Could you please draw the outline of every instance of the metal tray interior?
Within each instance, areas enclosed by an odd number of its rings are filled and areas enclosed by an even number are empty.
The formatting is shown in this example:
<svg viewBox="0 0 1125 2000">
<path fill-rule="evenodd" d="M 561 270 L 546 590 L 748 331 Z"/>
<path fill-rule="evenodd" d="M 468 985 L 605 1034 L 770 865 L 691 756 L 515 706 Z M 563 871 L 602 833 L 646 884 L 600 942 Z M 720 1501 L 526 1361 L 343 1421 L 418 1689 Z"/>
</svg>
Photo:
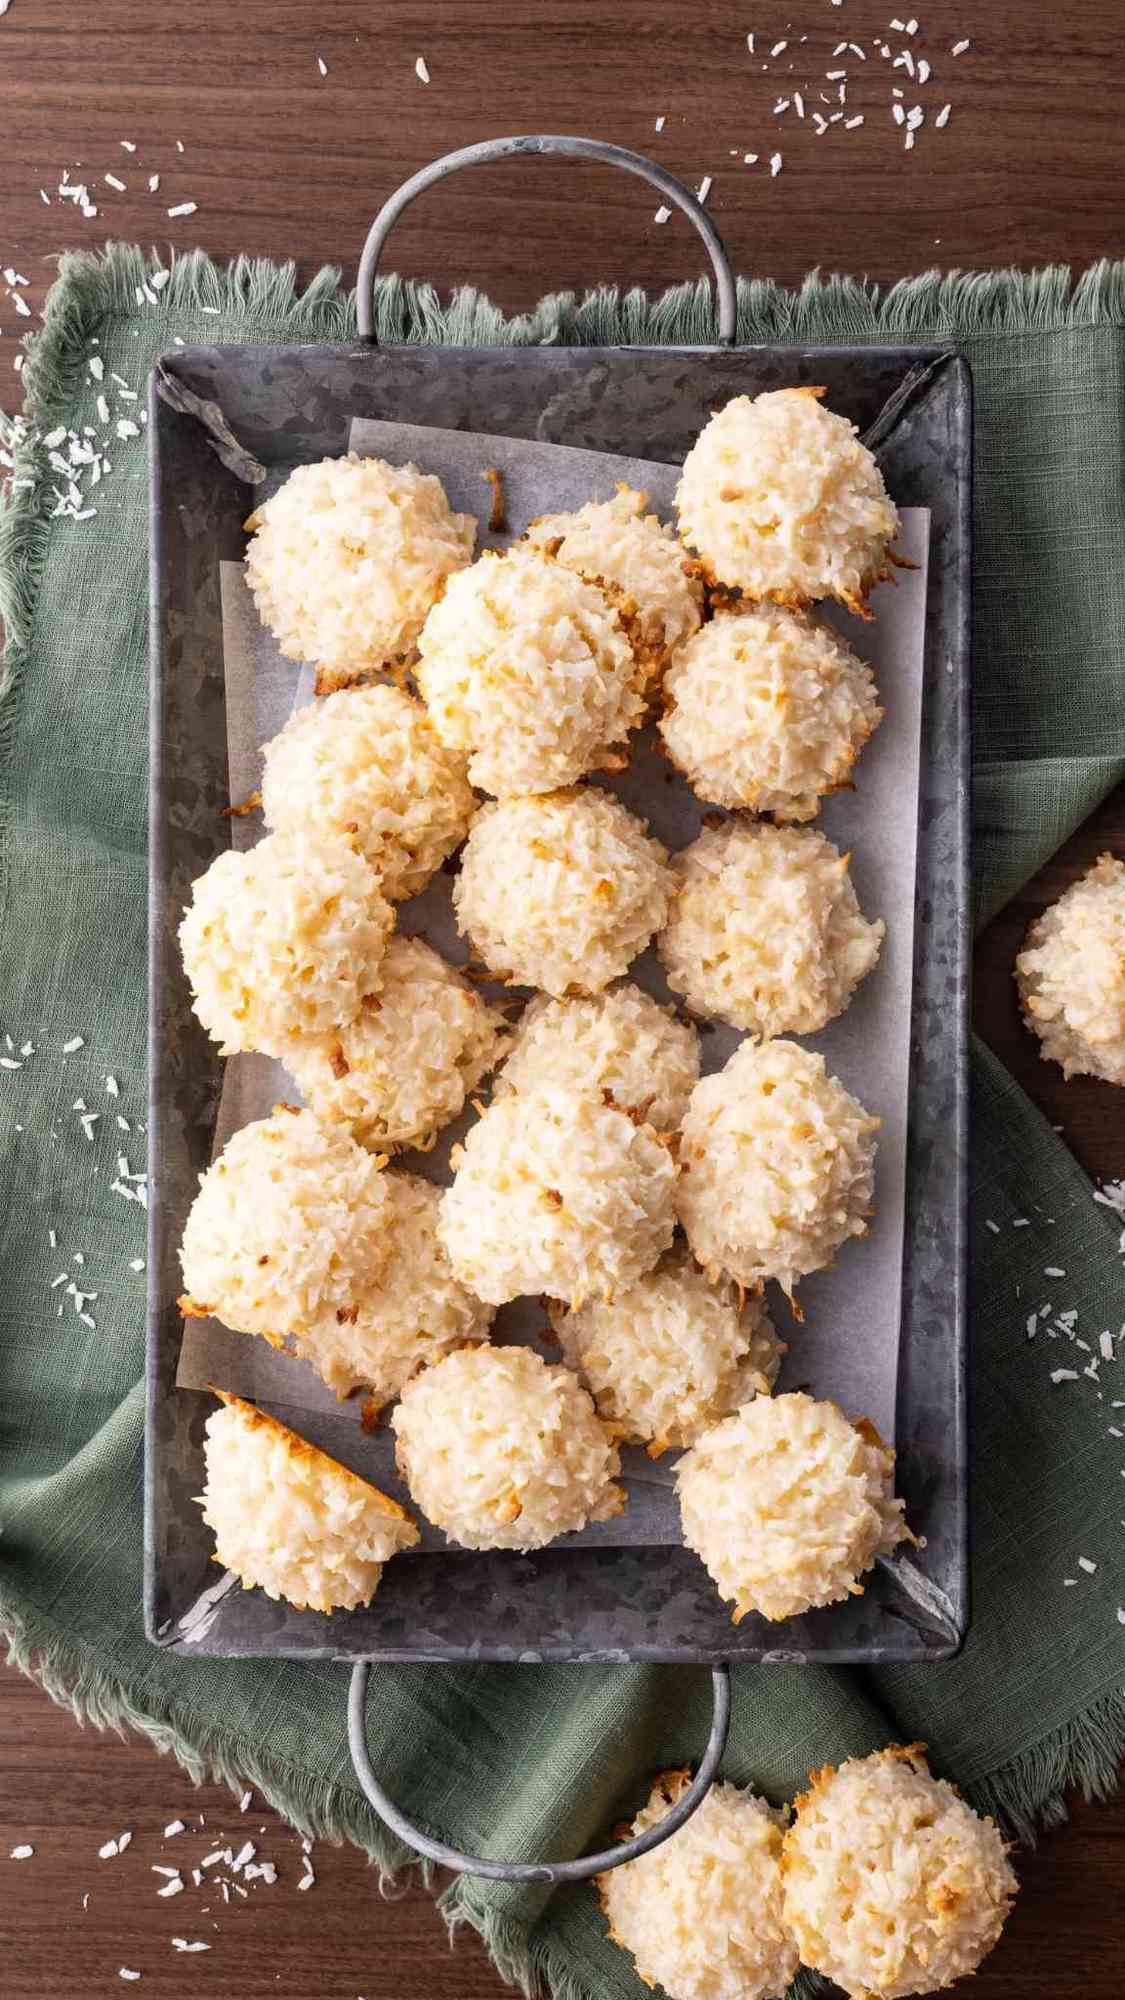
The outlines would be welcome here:
<svg viewBox="0 0 1125 2000">
<path fill-rule="evenodd" d="M 894 499 L 931 510 L 911 1061 L 911 1099 L 897 1428 L 899 1489 L 923 1549 L 879 1564 L 860 1597 L 776 1627 L 752 1617 L 735 1627 L 694 1554 L 666 1547 L 443 1555 L 390 1565 L 372 1606 L 356 1613 L 299 1613 L 254 1591 L 231 1590 L 190 1643 L 179 1622 L 211 1582 L 211 1542 L 194 1498 L 202 1487 L 202 1434 L 211 1399 L 174 1386 L 180 1337 L 178 1245 L 184 1217 L 209 1156 L 222 1064 L 191 1012 L 174 936 L 189 885 L 225 843 L 226 753 L 219 563 L 241 557 L 252 490 L 219 461 L 200 422 L 151 394 L 152 644 L 150 887 L 150 1204 L 145 1573 L 145 1628 L 155 1644 L 213 1654 L 425 1660 L 903 1661 L 949 1657 L 966 1633 L 965 1231 L 968 951 L 967 893 L 971 386 L 966 363 L 950 354 L 907 406 L 880 452 Z M 678 462 L 713 408 L 733 395 L 801 383 L 825 383 L 831 405 L 865 429 L 912 367 L 939 352 L 914 348 L 748 349 L 464 349 L 341 346 L 176 349 L 162 365 L 195 395 L 219 404 L 238 441 L 267 466 L 305 462 L 345 449 L 349 419 L 358 415 L 524 436 Z"/>
</svg>

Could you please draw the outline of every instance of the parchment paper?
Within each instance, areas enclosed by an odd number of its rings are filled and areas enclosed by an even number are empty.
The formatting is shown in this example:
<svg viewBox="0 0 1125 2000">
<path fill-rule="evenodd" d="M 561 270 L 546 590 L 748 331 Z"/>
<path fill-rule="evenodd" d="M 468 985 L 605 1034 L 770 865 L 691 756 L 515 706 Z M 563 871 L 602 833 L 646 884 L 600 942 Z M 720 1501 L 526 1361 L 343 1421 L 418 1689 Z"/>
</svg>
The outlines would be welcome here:
<svg viewBox="0 0 1125 2000">
<path fill-rule="evenodd" d="M 796 1326 L 780 1293 L 770 1287 L 770 1308 L 788 1347 L 780 1387 L 804 1386 L 874 1420 L 886 1439 L 894 1436 L 902 1261 L 912 958 L 928 513 L 905 510 L 899 548 L 918 565 L 875 593 L 873 624 L 835 620 L 873 667 L 887 715 L 857 764 L 857 789 L 828 800 L 816 824 L 852 855 L 852 874 L 863 910 L 888 924 L 880 962 L 843 1017 L 808 1042 L 882 1123 L 878 1153 L 874 1220 L 868 1237 L 845 1246 L 835 1267 L 801 1282 L 804 1325 Z M 547 444 L 356 419 L 351 430 L 352 449 L 400 463 L 410 460 L 441 477 L 454 509 L 479 515 L 482 546 L 502 546 L 537 516 L 610 496 L 619 480 L 646 489 L 653 509 L 669 519 L 679 468 Z M 197 1390 L 212 1382 L 251 1398 L 399 1498 L 409 1501 L 394 1469 L 392 1433 L 366 1434 L 359 1425 L 360 1399 L 340 1405 L 307 1364 L 211 1320 L 186 1323 L 177 1381 Z M 257 615 L 238 563 L 221 565 L 231 800 L 239 801 L 259 786 L 261 748 L 296 706 L 312 698 L 312 673 L 285 660 Z M 638 1449 L 622 1454 L 631 1503 L 623 1515 L 564 1539 L 578 1545 L 679 1543 L 678 1511 L 671 1490 L 675 1453 L 653 1463 Z M 645 732 L 629 770 L 608 783 L 672 850 L 696 837 L 704 811 Z M 281 1064 L 259 1055 L 228 1059 L 215 1138 L 216 1153 L 235 1129 L 301 1094 Z M 423 895 L 400 907 L 400 928 L 424 937 L 454 963 L 469 955 L 453 924 L 449 877 L 441 872 Z M 448 1152 L 475 1116 L 468 1111 L 427 1154 L 401 1154 L 395 1163 L 441 1183 L 449 1181 Z M 536 1344 L 544 1313 L 536 1301 L 516 1301 L 496 1317 L 494 1340 Z M 720 1068 L 741 1038 L 736 1030 L 701 1023 L 704 1071 Z M 488 534 L 488 465 L 503 472 L 509 533 Z M 670 996 L 653 951 L 632 966 L 630 976 L 662 999 Z M 233 819 L 232 842 L 245 847 L 261 836 L 260 818 Z M 419 1552 L 447 1547 L 444 1536 L 421 1521 Z"/>
</svg>

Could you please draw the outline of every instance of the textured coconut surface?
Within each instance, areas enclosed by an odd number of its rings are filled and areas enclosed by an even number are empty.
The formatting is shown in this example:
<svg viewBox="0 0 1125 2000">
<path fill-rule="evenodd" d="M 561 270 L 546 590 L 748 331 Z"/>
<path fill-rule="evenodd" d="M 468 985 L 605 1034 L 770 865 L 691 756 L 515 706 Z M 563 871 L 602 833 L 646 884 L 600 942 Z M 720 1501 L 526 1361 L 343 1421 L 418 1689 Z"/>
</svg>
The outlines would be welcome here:
<svg viewBox="0 0 1125 2000">
<path fill-rule="evenodd" d="M 910 1001 L 914 925 L 915 855 L 927 538 L 926 514 L 911 508 L 905 514 L 901 547 L 921 566 L 874 595 L 875 620 L 849 631 L 881 684 L 896 690 L 891 712 L 858 761 L 856 789 L 829 800 L 816 824 L 852 853 L 851 867 L 866 912 L 889 926 L 881 962 L 847 1011 L 811 1042 L 866 1107 L 882 1119 L 875 1218 L 860 1254 L 853 1249 L 801 1287 L 805 1322 L 796 1333 L 783 1300 L 774 1301 L 793 1383 L 812 1379 L 818 1392 L 871 1415 L 885 1437 L 894 1436 L 904 1207 Z M 539 516 L 612 494 L 620 480 L 648 493 L 652 509 L 671 519 L 676 467 L 553 444 L 363 419 L 351 424 L 351 448 L 437 471 L 456 511 L 478 510 L 484 546 L 502 547 Z M 215 1378 L 279 1411 L 330 1450 L 351 1452 L 366 1475 L 404 1499 L 388 1434 L 361 1431 L 359 1403 L 341 1405 L 311 1367 L 292 1355 L 234 1336 L 214 1318 L 189 1321 L 177 1374 L 180 1387 L 202 1387 Z M 313 696 L 311 673 L 288 660 L 259 618 L 238 564 L 221 565 L 228 750 L 232 796 L 248 796 L 259 783 L 261 745 Z M 651 728 L 640 737 L 629 770 L 605 782 L 672 851 L 698 836 L 706 807 L 666 762 Z M 626 1448 L 622 1462 L 631 1503 L 620 1516 L 589 1523 L 575 1540 L 601 1546 L 677 1544 L 681 1538 L 670 1463 L 654 1464 L 641 1449 Z M 256 1055 L 227 1061 L 215 1145 L 280 1099 L 300 1101 L 300 1088 L 283 1066 Z M 458 964 L 467 956 L 454 919 L 451 874 L 440 870 L 424 892 L 401 907 L 400 924 Z M 403 1155 L 409 1168 L 444 1184 L 449 1178 L 449 1154 L 474 1121 L 468 1111 L 443 1131 L 430 1151 Z M 493 1337 L 534 1345 L 543 1331 L 543 1313 L 535 1298 L 502 1306 Z M 702 1040 L 704 1070 L 720 1068 L 743 1037 L 723 1024 L 710 1024 Z M 490 533 L 483 469 L 490 465 L 502 473 L 508 528 Z M 663 1000 L 674 1000 L 652 948 L 634 961 L 628 975 Z M 234 844 L 251 844 L 259 833 L 256 819 L 232 822 Z M 420 1552 L 446 1548 L 442 1534 L 423 1523 Z M 840 1342 L 836 1328 L 863 1328 L 862 1338 Z M 511 998 L 503 987 L 483 987 L 493 999 Z"/>
</svg>

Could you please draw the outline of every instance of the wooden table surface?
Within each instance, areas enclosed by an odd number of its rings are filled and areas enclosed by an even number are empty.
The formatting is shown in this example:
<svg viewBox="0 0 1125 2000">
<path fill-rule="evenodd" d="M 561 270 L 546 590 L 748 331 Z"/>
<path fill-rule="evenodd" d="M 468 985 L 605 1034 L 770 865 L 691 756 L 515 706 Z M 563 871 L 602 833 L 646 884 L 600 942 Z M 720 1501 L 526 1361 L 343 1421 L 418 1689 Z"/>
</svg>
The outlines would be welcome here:
<svg viewBox="0 0 1125 2000">
<path fill-rule="evenodd" d="M 156 10 L 132 0 L 63 9 L 49 0 L 14 0 L 0 23 L 0 260 L 30 280 L 21 290 L 34 316 L 61 248 L 115 237 L 296 258 L 303 273 L 337 260 L 349 278 L 373 210 L 404 177 L 441 152 L 497 133 L 540 129 L 586 133 L 646 150 L 693 184 L 712 175 L 711 205 L 737 269 L 792 282 L 814 265 L 890 278 L 930 266 L 1086 261 L 1121 252 L 1125 131 L 1117 89 L 1125 37 L 1119 0 L 989 0 L 928 0 L 914 36 L 890 28 L 890 9 L 871 0 L 786 0 L 764 5 L 584 0 L 498 4 L 260 0 Z M 192 1786 L 145 1745 L 83 1731 L 12 1671 L 0 1676 L 0 1988 L 9 2000 L 87 2000 L 122 1992 L 121 1966 L 141 1971 L 143 1994 L 340 2000 L 485 2000 L 504 1991 L 474 1939 L 462 1937 L 453 1955 L 427 1896 L 384 1903 L 356 1852 L 317 1848 L 315 1888 L 300 1895 L 296 1838 L 255 1800 L 244 1818 L 225 1792 Z M 393 266 L 438 283 L 474 282 L 511 310 L 549 290 L 613 278 L 655 289 L 698 272 L 701 254 L 685 221 L 654 222 L 655 200 L 639 183 L 595 167 L 515 162 L 450 181 L 413 208 L 393 239 Z M 1007 1934 L 975 1987 L 980 2000 L 1118 2000 L 1121 1990 L 1120 1878 L 1125 1851 L 1125 1803 L 1077 1810 L 1070 1827 L 1021 1860 L 1024 1892 Z M 1107 844 L 1125 848 L 1125 797 L 1112 800 L 980 941 L 976 1022 L 1097 1176 L 1125 1174 L 1120 1101 L 1102 1085 L 1070 1083 L 1040 1062 L 1016 1015 L 1009 968 L 1025 923 Z M 280 1867 L 277 1887 L 257 1883 L 246 1900 L 157 1899 L 151 1862 L 191 1858 L 246 1834 Z M 7 282 L 0 293 L 0 407 L 16 407 L 15 341 L 32 324 L 15 310 Z M 910 152 L 892 115 L 894 87 L 927 113 Z M 64 175 L 87 184 L 98 216 L 86 219 L 56 191 Z M 98 1845 L 128 1827 L 134 1842 L 115 1862 L 97 1861 Z M 212 1943 L 209 1954 L 177 1955 L 172 1934 Z M 24 1839 L 37 1851 L 24 1865 L 5 1858 Z M 160 1830 L 178 1816 L 190 1830 L 168 1843 Z M 811 115 L 846 114 L 818 137 Z"/>
</svg>

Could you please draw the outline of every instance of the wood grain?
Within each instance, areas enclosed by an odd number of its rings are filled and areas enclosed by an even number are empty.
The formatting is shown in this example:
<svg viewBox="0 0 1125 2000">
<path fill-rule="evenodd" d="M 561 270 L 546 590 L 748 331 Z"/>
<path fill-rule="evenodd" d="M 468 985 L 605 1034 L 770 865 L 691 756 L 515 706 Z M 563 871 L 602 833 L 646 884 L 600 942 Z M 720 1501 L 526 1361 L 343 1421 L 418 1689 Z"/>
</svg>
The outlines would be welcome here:
<svg viewBox="0 0 1125 2000">
<path fill-rule="evenodd" d="M 121 1966 L 140 1971 L 139 2000 L 499 2000 L 507 1993 L 473 1933 L 460 1932 L 453 1951 L 430 1896 L 418 1887 L 389 1902 L 380 1897 L 373 1872 L 356 1849 L 317 1845 L 312 1856 L 317 1886 L 301 1894 L 302 1861 L 297 1836 L 255 1798 L 245 1816 L 225 1788 L 192 1786 L 179 1769 L 143 1744 L 82 1730 L 15 1672 L 0 1670 L 0 1989 L 7 2000 L 122 2000 Z M 1018 1858 L 1022 1890 L 1008 1930 L 972 1987 L 973 2000 L 1119 2000 L 1121 1986 L 1120 1880 L 1125 1861 L 1125 1796 L 1106 1806 L 1076 1808 L 1070 1825 Z M 190 1869 L 212 1850 L 250 1838 L 279 1868 L 276 1886 L 252 1883 L 245 1901 L 190 1887 L 171 1900 L 159 1899 L 153 1863 Z M 98 1847 L 128 1828 L 134 1836 L 124 1856 L 100 1862 Z M 171 1945 L 173 1935 L 210 1943 L 207 1954 L 182 1956 Z M 164 1841 L 162 1828 L 179 1816 L 189 1825 L 186 1834 Z M 9 1860 L 11 1847 L 27 1841 L 36 1851 L 26 1863 Z"/>
<path fill-rule="evenodd" d="M 921 89 L 876 54 L 891 15 L 884 0 L 791 0 L 760 6 L 652 0 L 643 9 L 596 0 L 531 0 L 488 8 L 469 0 L 220 3 L 157 11 L 130 0 L 63 10 L 49 0 L 15 0 L 0 24 L 0 261 L 27 276 L 30 309 L 39 311 L 59 250 L 112 237 L 296 258 L 303 275 L 332 260 L 350 277 L 374 209 L 405 176 L 442 151 L 508 130 L 579 131 L 645 150 L 692 183 L 713 175 L 711 205 L 737 269 L 791 283 L 815 265 L 888 279 L 926 268 L 1087 261 L 1125 249 L 1120 193 L 1125 142 L 1115 87 L 1123 44 L 1120 0 L 1080 0 L 1063 10 L 1045 0 L 929 0 L 912 49 L 935 73 Z M 86 1732 L 10 1671 L 0 1675 L 0 1986 L 8 2000 L 95 2000 L 127 1990 L 118 1968 L 140 1969 L 142 1995 L 311 2000 L 494 2000 L 503 1990 L 471 1936 L 451 1951 L 430 1900 L 418 1890 L 387 1904 L 355 1851 L 317 1849 L 317 1887 L 301 1895 L 296 1837 L 256 1803 L 244 1819 L 224 1791 L 200 1790 L 144 1745 Z M 456 179 L 423 199 L 393 239 L 393 266 L 448 287 L 472 281 L 509 309 L 523 309 L 544 291 L 613 279 L 657 289 L 700 271 L 700 254 L 687 222 L 654 223 L 655 199 L 638 183 L 597 168 L 522 162 Z M 1024 1892 L 1008 1933 L 974 1988 L 979 2000 L 1118 1999 L 1121 1990 L 1120 1879 L 1125 1852 L 1125 1803 L 1076 1810 L 1072 1826 L 1020 1860 Z M 1107 844 L 1125 849 L 1125 795 L 1117 795 L 984 936 L 976 952 L 976 1024 L 1098 1177 L 1125 1175 L 1120 1096 L 1093 1082 L 1068 1083 L 1041 1062 L 1015 1010 L 1010 967 L 1026 922 Z M 255 1838 L 282 1878 L 203 1915 L 201 1895 L 157 1899 L 152 1862 L 198 1858 L 223 1836 Z M 823 136 L 772 104 L 798 87 L 813 108 L 829 67 L 848 68 L 848 112 L 864 125 Z M 15 342 L 31 323 L 20 315 L 0 291 L 0 406 L 16 407 Z M 893 84 L 928 110 L 916 147 L 907 154 L 890 111 Z M 56 195 L 62 169 L 87 183 L 100 214 L 89 222 Z M 99 1863 L 97 1846 L 127 1826 L 135 1836 L 124 1857 Z M 207 1826 L 164 1846 L 162 1826 L 203 1811 Z M 172 1934 L 211 1941 L 209 1954 L 176 1955 Z M 838 40 L 858 41 L 870 59 L 830 55 Z M 31 1862 L 6 1859 L 21 1840 L 36 1846 Z M 169 220 L 167 207 L 196 201 L 192 217 Z M 954 108 L 943 132 L 931 120 L 945 101 Z M 428 87 L 413 72 L 420 54 L 431 69 Z"/>
</svg>

